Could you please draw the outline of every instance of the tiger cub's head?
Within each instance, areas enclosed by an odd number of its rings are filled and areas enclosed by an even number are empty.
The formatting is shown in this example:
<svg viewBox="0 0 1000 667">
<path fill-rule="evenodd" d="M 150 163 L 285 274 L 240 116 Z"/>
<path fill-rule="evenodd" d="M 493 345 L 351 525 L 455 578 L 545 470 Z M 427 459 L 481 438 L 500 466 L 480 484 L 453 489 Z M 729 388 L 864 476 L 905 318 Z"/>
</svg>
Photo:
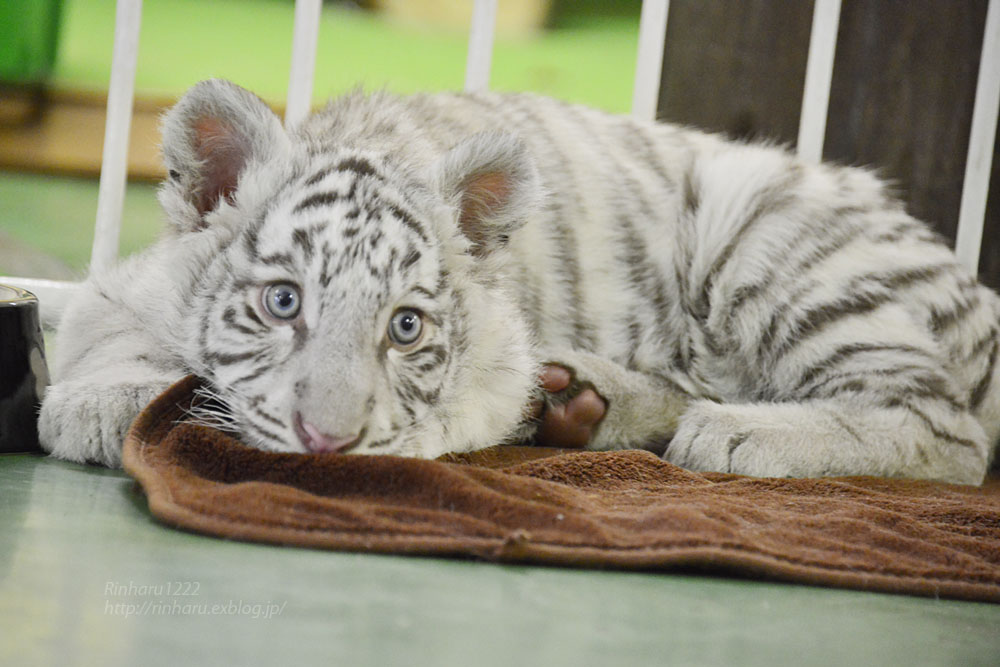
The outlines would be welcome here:
<svg viewBox="0 0 1000 667">
<path fill-rule="evenodd" d="M 521 422 L 539 368 L 529 330 L 513 300 L 506 264 L 506 241 L 540 202 L 539 178 L 524 146 L 509 134 L 489 133 L 469 137 L 442 156 L 395 155 L 382 145 L 341 145 L 303 131 L 287 131 L 263 101 L 234 84 L 214 79 L 197 85 L 164 117 L 163 152 L 169 175 L 159 194 L 179 245 L 198 234 L 214 248 L 191 276 L 186 293 L 178 295 L 186 360 L 228 407 L 232 426 L 248 444 L 274 451 L 380 453 L 428 457 L 486 446 L 509 437 Z"/>
</svg>

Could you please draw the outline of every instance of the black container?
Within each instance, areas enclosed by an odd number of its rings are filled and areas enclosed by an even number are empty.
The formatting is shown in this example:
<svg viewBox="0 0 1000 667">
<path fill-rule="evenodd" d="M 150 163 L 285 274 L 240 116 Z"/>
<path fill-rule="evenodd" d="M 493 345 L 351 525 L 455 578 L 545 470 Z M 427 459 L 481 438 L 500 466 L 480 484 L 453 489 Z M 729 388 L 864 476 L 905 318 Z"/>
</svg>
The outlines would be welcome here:
<svg viewBox="0 0 1000 667">
<path fill-rule="evenodd" d="M 49 380 L 36 297 L 28 291 L 0 284 L 0 452 L 40 451 L 37 427 L 38 408 Z"/>
</svg>

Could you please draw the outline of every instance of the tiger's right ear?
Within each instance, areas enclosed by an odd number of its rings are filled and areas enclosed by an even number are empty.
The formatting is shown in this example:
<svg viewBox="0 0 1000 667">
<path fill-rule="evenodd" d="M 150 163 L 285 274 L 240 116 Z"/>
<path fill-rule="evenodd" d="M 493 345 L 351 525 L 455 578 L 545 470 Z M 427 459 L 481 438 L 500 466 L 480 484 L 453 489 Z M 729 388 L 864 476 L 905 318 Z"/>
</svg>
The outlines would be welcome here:
<svg viewBox="0 0 1000 667">
<path fill-rule="evenodd" d="M 241 176 L 251 161 L 265 161 L 287 144 L 288 138 L 278 118 L 259 97 L 228 81 L 213 78 L 191 88 L 165 116 L 162 125 L 162 155 L 169 177 L 161 190 L 160 199 L 170 221 L 180 231 L 191 231 L 206 227 L 206 217 L 224 202 L 232 204 L 236 196 Z"/>
</svg>

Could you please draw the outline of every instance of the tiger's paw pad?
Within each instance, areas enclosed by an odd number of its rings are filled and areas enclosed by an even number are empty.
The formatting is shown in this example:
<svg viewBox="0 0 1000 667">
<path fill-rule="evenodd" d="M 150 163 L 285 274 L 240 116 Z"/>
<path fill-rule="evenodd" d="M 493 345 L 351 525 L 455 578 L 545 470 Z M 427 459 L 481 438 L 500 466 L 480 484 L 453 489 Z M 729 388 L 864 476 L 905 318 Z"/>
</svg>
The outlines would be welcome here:
<svg viewBox="0 0 1000 667">
<path fill-rule="evenodd" d="M 590 443 L 596 430 L 607 411 L 607 402 L 590 383 L 578 381 L 572 369 L 553 363 L 545 364 L 540 377 L 541 387 L 546 393 L 544 400 L 537 403 L 536 414 L 541 421 L 535 436 L 535 444 L 552 447 L 571 448 L 584 448 Z"/>
</svg>

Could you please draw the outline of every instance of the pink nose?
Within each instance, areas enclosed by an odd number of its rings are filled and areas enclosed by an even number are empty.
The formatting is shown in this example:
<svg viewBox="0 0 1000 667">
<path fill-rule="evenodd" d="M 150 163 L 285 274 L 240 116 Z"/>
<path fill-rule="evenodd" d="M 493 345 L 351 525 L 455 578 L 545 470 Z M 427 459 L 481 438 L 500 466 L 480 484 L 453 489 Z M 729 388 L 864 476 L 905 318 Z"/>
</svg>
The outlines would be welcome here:
<svg viewBox="0 0 1000 667">
<path fill-rule="evenodd" d="M 296 412 L 294 416 L 294 428 L 297 435 L 307 450 L 317 453 L 324 452 L 329 452 L 333 453 L 346 451 L 355 445 L 360 439 L 360 435 L 356 434 L 345 436 L 332 436 L 324 433 L 308 421 L 303 420 L 300 413 Z"/>
</svg>

